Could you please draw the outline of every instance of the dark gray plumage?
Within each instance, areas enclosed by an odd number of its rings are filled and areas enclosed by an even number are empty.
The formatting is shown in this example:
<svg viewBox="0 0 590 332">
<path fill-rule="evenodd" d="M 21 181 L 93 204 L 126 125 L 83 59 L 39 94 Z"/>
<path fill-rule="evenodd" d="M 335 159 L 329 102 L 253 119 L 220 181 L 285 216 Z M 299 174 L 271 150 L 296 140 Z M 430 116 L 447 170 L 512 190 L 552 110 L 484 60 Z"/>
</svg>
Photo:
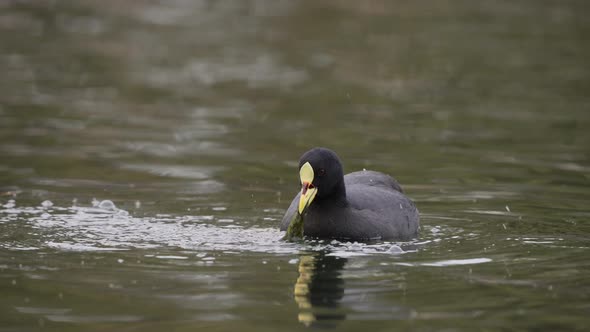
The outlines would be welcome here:
<svg viewBox="0 0 590 332">
<path fill-rule="evenodd" d="M 364 171 L 354 172 L 343 176 L 340 160 L 333 151 L 323 148 L 314 148 L 303 155 L 300 160 L 299 168 L 308 161 L 318 176 L 314 178 L 313 184 L 318 190 L 316 197 L 303 214 L 304 230 L 304 235 L 310 237 L 355 240 L 385 239 L 394 240 L 407 240 L 417 236 L 419 225 L 419 213 L 413 202 L 405 196 L 398 182 L 388 175 L 372 171 Z M 297 212 L 301 191 L 292 201 L 281 222 L 281 230 L 286 230 L 290 222 Z"/>
</svg>

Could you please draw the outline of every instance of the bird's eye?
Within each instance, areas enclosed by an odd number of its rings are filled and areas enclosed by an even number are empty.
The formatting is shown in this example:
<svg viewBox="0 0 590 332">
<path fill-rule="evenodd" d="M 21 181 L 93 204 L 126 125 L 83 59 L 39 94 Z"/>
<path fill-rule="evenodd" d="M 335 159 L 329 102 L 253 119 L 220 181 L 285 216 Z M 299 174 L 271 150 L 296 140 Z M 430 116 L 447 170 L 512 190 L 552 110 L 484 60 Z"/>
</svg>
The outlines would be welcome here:
<svg viewBox="0 0 590 332">
<path fill-rule="evenodd" d="M 324 176 L 325 174 L 326 173 L 324 168 L 320 168 L 318 172 L 319 177 L 320 176 Z"/>
</svg>

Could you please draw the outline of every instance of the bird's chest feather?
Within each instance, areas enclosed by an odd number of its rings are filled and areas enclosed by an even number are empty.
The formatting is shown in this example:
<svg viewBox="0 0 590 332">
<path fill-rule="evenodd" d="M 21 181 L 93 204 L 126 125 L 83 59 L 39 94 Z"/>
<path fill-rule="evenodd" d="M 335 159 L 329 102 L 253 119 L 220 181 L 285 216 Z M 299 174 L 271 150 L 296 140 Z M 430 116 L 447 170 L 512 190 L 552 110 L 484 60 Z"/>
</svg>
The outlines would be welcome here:
<svg viewBox="0 0 590 332">
<path fill-rule="evenodd" d="M 327 209 L 309 209 L 304 217 L 304 235 L 312 237 L 328 238 L 326 237 L 335 238 L 343 238 L 350 237 L 350 231 L 351 227 L 347 213 L 347 210 L 341 209 Z"/>
</svg>

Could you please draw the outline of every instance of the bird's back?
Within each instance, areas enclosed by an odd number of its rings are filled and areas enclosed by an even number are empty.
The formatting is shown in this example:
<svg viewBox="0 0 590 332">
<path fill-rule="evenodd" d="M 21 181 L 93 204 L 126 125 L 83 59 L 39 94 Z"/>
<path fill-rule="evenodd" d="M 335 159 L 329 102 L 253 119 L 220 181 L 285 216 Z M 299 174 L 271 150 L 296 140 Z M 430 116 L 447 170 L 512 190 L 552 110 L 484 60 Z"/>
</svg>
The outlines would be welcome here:
<svg viewBox="0 0 590 332">
<path fill-rule="evenodd" d="M 377 173 L 378 177 L 374 175 L 367 176 L 365 180 L 372 180 L 368 183 L 361 181 L 347 183 L 347 200 L 349 205 L 345 224 L 353 230 L 349 234 L 365 234 L 370 238 L 406 240 L 416 236 L 418 231 L 419 223 L 419 213 L 414 203 L 404 195 L 398 183 L 392 178 L 384 174 Z"/>
<path fill-rule="evenodd" d="M 364 185 L 368 186 L 381 187 L 385 189 L 389 189 L 397 191 L 403 193 L 402 188 L 396 180 L 390 176 L 380 172 L 365 170 L 360 171 L 349 173 L 344 176 L 345 186 L 348 187 L 354 185 Z"/>
</svg>

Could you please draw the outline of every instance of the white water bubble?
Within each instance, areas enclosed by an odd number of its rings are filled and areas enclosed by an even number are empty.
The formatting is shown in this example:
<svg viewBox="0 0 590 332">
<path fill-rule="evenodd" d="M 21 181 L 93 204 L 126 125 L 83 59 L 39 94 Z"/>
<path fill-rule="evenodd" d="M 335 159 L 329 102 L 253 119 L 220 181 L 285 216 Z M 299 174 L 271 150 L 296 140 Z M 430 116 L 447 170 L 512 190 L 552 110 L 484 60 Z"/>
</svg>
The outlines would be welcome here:
<svg viewBox="0 0 590 332">
<path fill-rule="evenodd" d="M 93 207 L 98 207 L 98 206 L 100 202 L 101 201 L 99 201 L 95 198 L 93 198 L 91 202 L 91 203 Z"/>
<path fill-rule="evenodd" d="M 108 210 L 113 211 L 117 210 L 117 208 L 113 202 L 109 200 L 104 200 L 99 203 L 98 203 L 97 207 L 104 210 Z"/>
<path fill-rule="evenodd" d="M 8 199 L 7 203 L 2 206 L 9 209 L 11 208 L 14 208 L 15 206 L 15 200 L 11 200 L 13 199 L 9 200 Z"/>
<path fill-rule="evenodd" d="M 404 251 L 400 246 L 396 245 L 392 245 L 388 250 L 389 253 L 396 254 L 400 254 L 404 252 Z"/>
<path fill-rule="evenodd" d="M 125 211 L 126 210 L 117 209 L 116 215 L 119 216 L 124 217 L 129 216 L 129 212 Z"/>
<path fill-rule="evenodd" d="M 44 208 L 49 208 L 53 206 L 54 205 L 50 200 L 46 200 L 42 202 L 41 205 Z"/>
</svg>

